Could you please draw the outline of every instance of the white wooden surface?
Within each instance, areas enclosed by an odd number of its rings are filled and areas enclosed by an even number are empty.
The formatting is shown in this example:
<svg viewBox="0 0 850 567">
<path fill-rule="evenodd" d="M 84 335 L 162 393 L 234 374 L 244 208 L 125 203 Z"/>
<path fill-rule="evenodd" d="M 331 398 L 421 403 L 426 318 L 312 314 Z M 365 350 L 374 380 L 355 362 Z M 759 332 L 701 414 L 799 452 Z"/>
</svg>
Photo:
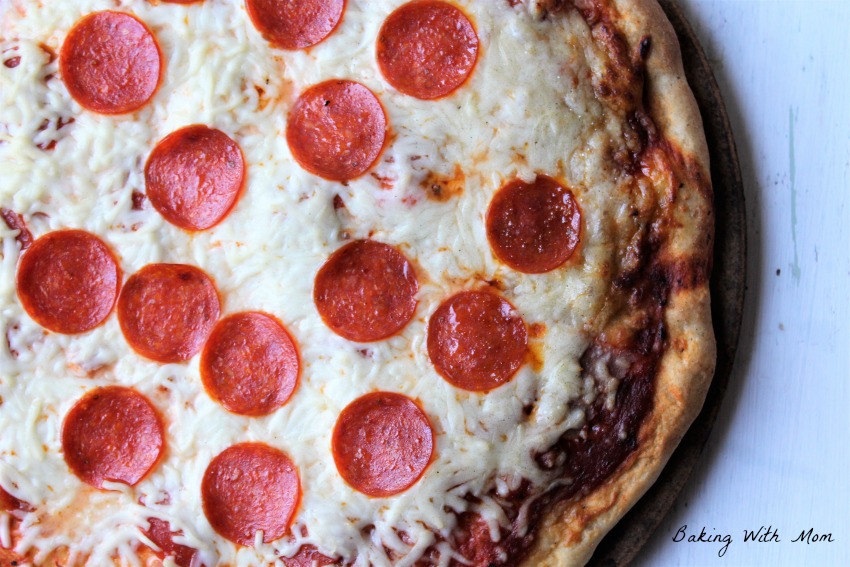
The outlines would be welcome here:
<svg viewBox="0 0 850 567">
<path fill-rule="evenodd" d="M 636 561 L 636 567 L 686 565 L 705 566 L 850 566 L 850 280 L 850 0 L 679 0 L 712 62 L 733 123 L 746 189 L 749 245 L 748 292 L 742 336 L 736 366 L 719 418 L 698 468 L 675 507 Z M 724 543 L 673 542 L 677 531 L 687 524 L 687 535 L 730 535 L 732 540 L 722 558 L 718 555 Z M 744 532 L 763 526 L 777 530 L 780 542 L 744 543 Z M 831 533 L 833 542 L 804 543 L 791 541 L 811 527 L 817 533 Z"/>
</svg>

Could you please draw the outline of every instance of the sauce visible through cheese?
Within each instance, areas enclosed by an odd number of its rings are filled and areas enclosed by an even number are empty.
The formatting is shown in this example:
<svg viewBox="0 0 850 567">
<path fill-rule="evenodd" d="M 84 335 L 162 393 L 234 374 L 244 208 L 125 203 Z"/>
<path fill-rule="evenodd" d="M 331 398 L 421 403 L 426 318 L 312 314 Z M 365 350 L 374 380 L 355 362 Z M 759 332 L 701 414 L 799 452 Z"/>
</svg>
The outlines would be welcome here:
<svg viewBox="0 0 850 567">
<path fill-rule="evenodd" d="M 591 57 L 569 43 L 540 41 L 566 32 L 588 42 L 586 25 L 565 16 L 537 22 L 516 3 L 392 2 L 379 6 L 334 2 L 248 0 L 243 10 L 211 2 L 125 6 L 139 13 L 99 12 L 81 18 L 64 39 L 57 66 L 42 48 L 22 43 L 19 56 L 4 59 L 3 87 L 40 117 L 51 152 L 32 140 L 10 110 L 0 108 L 0 121 L 21 144 L 0 148 L 0 159 L 39 159 L 30 173 L 14 169 L 15 209 L 1 209 L 14 243 L 2 259 L 5 270 L 46 226 L 85 227 L 86 231 L 49 231 L 21 255 L 19 272 L 40 257 L 47 258 L 38 278 L 60 290 L 38 320 L 37 284 L 18 283 L 19 302 L 0 305 L 12 313 L 2 362 L 10 362 L 11 378 L 0 386 L 0 423 L 15 435 L 0 441 L 0 455 L 31 507 L 9 494 L 7 509 L 40 514 L 54 502 L 53 490 L 73 501 L 63 477 L 70 471 L 98 489 L 117 481 L 134 487 L 128 493 L 100 490 L 80 511 L 72 546 L 95 561 L 126 559 L 126 532 L 91 533 L 91 525 L 133 525 L 177 565 L 205 564 L 446 562 L 449 551 L 476 564 L 513 564 L 526 554 L 548 505 L 598 488 L 631 455 L 652 402 L 658 359 L 664 347 L 663 306 L 675 279 L 690 283 L 686 267 L 645 263 L 657 234 L 636 241 L 635 262 L 612 275 L 618 192 L 646 179 L 617 183 L 618 175 L 592 162 L 600 146 L 631 176 L 652 135 L 648 120 L 623 120 L 617 105 L 624 80 L 594 66 L 619 54 L 615 34 Z M 103 254 L 73 252 L 42 254 L 38 243 L 71 232 L 85 234 Z M 15 20 L 21 35 L 57 26 L 46 11 L 34 9 Z M 615 331 L 618 313 L 600 309 L 629 302 L 645 324 Z M 59 342 L 20 316 L 23 308 L 46 329 L 88 334 Z M 453 179 L 451 198 L 420 198 L 444 179 Z M 71 115 L 70 96 L 88 111 L 126 116 Z M 35 464 L 50 490 L 25 483 Z M 21 386 L 32 370 L 36 404 Z M 56 68 L 68 92 L 50 91 Z M 37 81 L 8 80 L 34 68 Z M 40 150 L 37 157 L 15 153 L 28 144 Z M 65 327 L 50 322 L 44 313 L 59 313 Z M 57 144 L 66 117 L 75 124 Z M 132 274 L 121 291 L 121 265 Z M 93 234 L 106 234 L 115 254 Z M 41 453 L 31 441 L 48 439 Z M 64 546 L 46 538 L 35 545 Z"/>
</svg>

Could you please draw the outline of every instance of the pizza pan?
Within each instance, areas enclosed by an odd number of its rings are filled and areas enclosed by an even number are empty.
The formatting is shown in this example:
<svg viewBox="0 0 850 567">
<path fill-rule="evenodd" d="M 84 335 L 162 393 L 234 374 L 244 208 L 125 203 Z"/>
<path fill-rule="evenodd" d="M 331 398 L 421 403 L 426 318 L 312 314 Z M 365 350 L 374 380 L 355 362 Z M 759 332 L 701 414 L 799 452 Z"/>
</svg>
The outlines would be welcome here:
<svg viewBox="0 0 850 567">
<path fill-rule="evenodd" d="M 673 25 L 679 39 L 686 74 L 702 115 L 710 154 L 716 225 L 714 259 L 711 283 L 713 325 L 717 343 L 717 365 L 704 407 L 654 485 L 646 494 L 600 543 L 589 564 L 594 567 L 621 567 L 627 565 L 637 554 L 671 508 L 700 458 L 725 393 L 734 361 L 742 321 L 746 273 L 746 231 L 744 190 L 735 142 L 723 99 L 709 62 L 692 29 L 675 0 L 658 0 Z"/>
</svg>

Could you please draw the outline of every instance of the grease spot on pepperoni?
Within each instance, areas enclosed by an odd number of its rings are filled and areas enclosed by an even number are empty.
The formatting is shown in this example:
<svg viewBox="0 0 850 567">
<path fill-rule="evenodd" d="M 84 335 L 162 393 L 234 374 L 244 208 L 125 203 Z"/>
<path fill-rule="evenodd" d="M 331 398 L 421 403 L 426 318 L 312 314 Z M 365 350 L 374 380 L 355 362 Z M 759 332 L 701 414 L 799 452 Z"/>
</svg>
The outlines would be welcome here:
<svg viewBox="0 0 850 567">
<path fill-rule="evenodd" d="M 401 394 L 386 392 L 374 392 L 358 398 L 342 411 L 334 429 L 332 441 L 333 454 L 337 469 L 346 482 L 357 490 L 371 497 L 388 497 L 406 491 L 419 480 L 431 461 L 434 449 L 432 426 L 427 416 L 415 402 Z"/>
<path fill-rule="evenodd" d="M 74 405 L 64 420 L 61 441 L 65 460 L 72 472 L 85 482 L 100 489 L 105 481 L 123 483 L 133 487 L 150 472 L 160 459 L 165 445 L 162 421 L 157 411 L 146 398 L 134 390 L 126 387 L 110 386 L 89 391 Z"/>
<path fill-rule="evenodd" d="M 277 47 L 290 50 L 303 49 L 319 43 L 329 36 L 339 24 L 345 8 L 345 0 L 246 0 L 246 7 L 252 23 L 265 39 Z"/>
<path fill-rule="evenodd" d="M 280 322 L 265 313 L 246 312 L 229 316 L 217 324 L 204 348 L 200 365 L 201 378 L 209 396 L 232 412 L 252 416 L 266 415 L 276 410 L 288 401 L 297 386 L 300 369 L 299 357 L 293 340 Z"/>
<path fill-rule="evenodd" d="M 390 14 L 379 32 L 377 46 L 377 59 L 381 72 L 388 82 L 400 92 L 421 99 L 436 99 L 450 94 L 465 82 L 475 66 L 478 54 L 479 40 L 473 25 L 461 10 L 447 2 L 428 0 L 417 0 L 403 5 Z"/>
<path fill-rule="evenodd" d="M 17 292 L 22 305 L 26 311 L 38 324 L 51 331 L 66 334 L 76 334 L 88 331 L 103 323 L 113 309 L 121 285 L 121 273 L 116 260 L 108 246 L 97 237 L 87 232 L 79 230 L 60 230 L 45 235 L 36 240 L 21 258 L 17 275 Z"/>
<path fill-rule="evenodd" d="M 202 125 L 191 125 L 173 132 L 160 141 L 152 152 L 145 166 L 146 193 L 151 203 L 168 222 L 187 230 L 206 230 L 221 222 L 233 207 L 243 187 L 245 175 L 244 157 L 238 144 L 221 131 Z"/>
<path fill-rule="evenodd" d="M 404 255 L 389 245 L 370 240 L 358 240 L 344 246 L 335 252 L 320 269 L 315 279 L 314 300 L 318 311 L 324 322 L 337 334 L 349 340 L 359 342 L 373 342 L 392 336 L 405 327 L 414 314 L 417 303 L 418 282 L 413 267 Z"/>
<path fill-rule="evenodd" d="M 149 524 L 149 528 L 142 531 L 147 537 L 162 550 L 154 553 L 162 559 L 169 557 L 173 558 L 175 564 L 179 567 L 190 567 L 197 552 L 194 548 L 181 544 L 174 543 L 173 535 L 182 535 L 182 532 L 172 532 L 170 524 L 166 521 L 156 518 L 148 518 Z"/>
<path fill-rule="evenodd" d="M 212 460 L 204 475 L 201 488 L 204 513 L 215 531 L 229 540 L 245 546 L 253 546 L 256 531 L 263 530 L 263 542 L 268 543 L 277 540 L 285 534 L 289 527 L 301 497 L 301 491 L 298 471 L 288 456 L 280 450 L 261 443 L 242 443 L 228 448 Z"/>
<path fill-rule="evenodd" d="M 383 107 L 375 95 L 366 87 L 356 82 L 344 80 L 330 80 L 308 88 L 298 99 L 289 114 L 286 132 L 287 141 L 294 158 L 307 171 L 323 178 L 334 181 L 346 181 L 360 176 L 370 168 L 380 155 L 386 138 L 387 120 Z"/>
<path fill-rule="evenodd" d="M 135 351 L 148 358 L 163 363 L 186 361 L 200 351 L 220 314 L 220 304 L 218 294 L 212 280 L 201 270 L 193 266 L 177 264 L 149 264 L 128 279 L 119 297 L 118 304 L 118 319 L 126 340 Z"/>
<path fill-rule="evenodd" d="M 111 11 L 103 11 L 90 14 L 80 19 L 70 31 L 61 48 L 59 66 L 62 79 L 72 97 L 83 107 L 95 112 L 106 114 L 122 114 L 132 112 L 142 107 L 153 97 L 159 86 L 162 73 L 162 59 L 158 44 L 150 29 L 141 21 L 130 14 Z"/>
<path fill-rule="evenodd" d="M 579 242 L 581 231 L 581 213 L 573 195 L 569 190 L 550 177 L 539 176 L 530 184 L 519 179 L 513 180 L 502 187 L 492 199 L 486 219 L 487 236 L 494 254 L 503 262 L 515 270 L 526 273 L 544 273 L 558 268 L 572 256 Z"/>
<path fill-rule="evenodd" d="M 510 303 L 498 295 L 484 291 L 467 291 L 456 294 L 442 303 L 429 320 L 427 345 L 429 356 L 439 374 L 452 385 L 469 391 L 486 392 L 510 381 L 525 359 L 527 347 L 527 330 L 523 320 Z"/>
</svg>

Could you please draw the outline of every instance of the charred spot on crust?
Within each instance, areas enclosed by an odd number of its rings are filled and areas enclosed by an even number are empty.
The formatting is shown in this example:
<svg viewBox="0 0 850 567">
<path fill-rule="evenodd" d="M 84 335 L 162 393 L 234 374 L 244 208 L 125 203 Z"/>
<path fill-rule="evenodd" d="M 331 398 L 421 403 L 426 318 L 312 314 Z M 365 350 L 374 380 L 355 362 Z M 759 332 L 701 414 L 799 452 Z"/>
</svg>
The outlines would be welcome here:
<svg viewBox="0 0 850 567">
<path fill-rule="evenodd" d="M 639 45 L 639 57 L 641 60 L 645 60 L 648 58 L 651 48 L 652 43 L 651 36 L 644 36 Z"/>
</svg>

